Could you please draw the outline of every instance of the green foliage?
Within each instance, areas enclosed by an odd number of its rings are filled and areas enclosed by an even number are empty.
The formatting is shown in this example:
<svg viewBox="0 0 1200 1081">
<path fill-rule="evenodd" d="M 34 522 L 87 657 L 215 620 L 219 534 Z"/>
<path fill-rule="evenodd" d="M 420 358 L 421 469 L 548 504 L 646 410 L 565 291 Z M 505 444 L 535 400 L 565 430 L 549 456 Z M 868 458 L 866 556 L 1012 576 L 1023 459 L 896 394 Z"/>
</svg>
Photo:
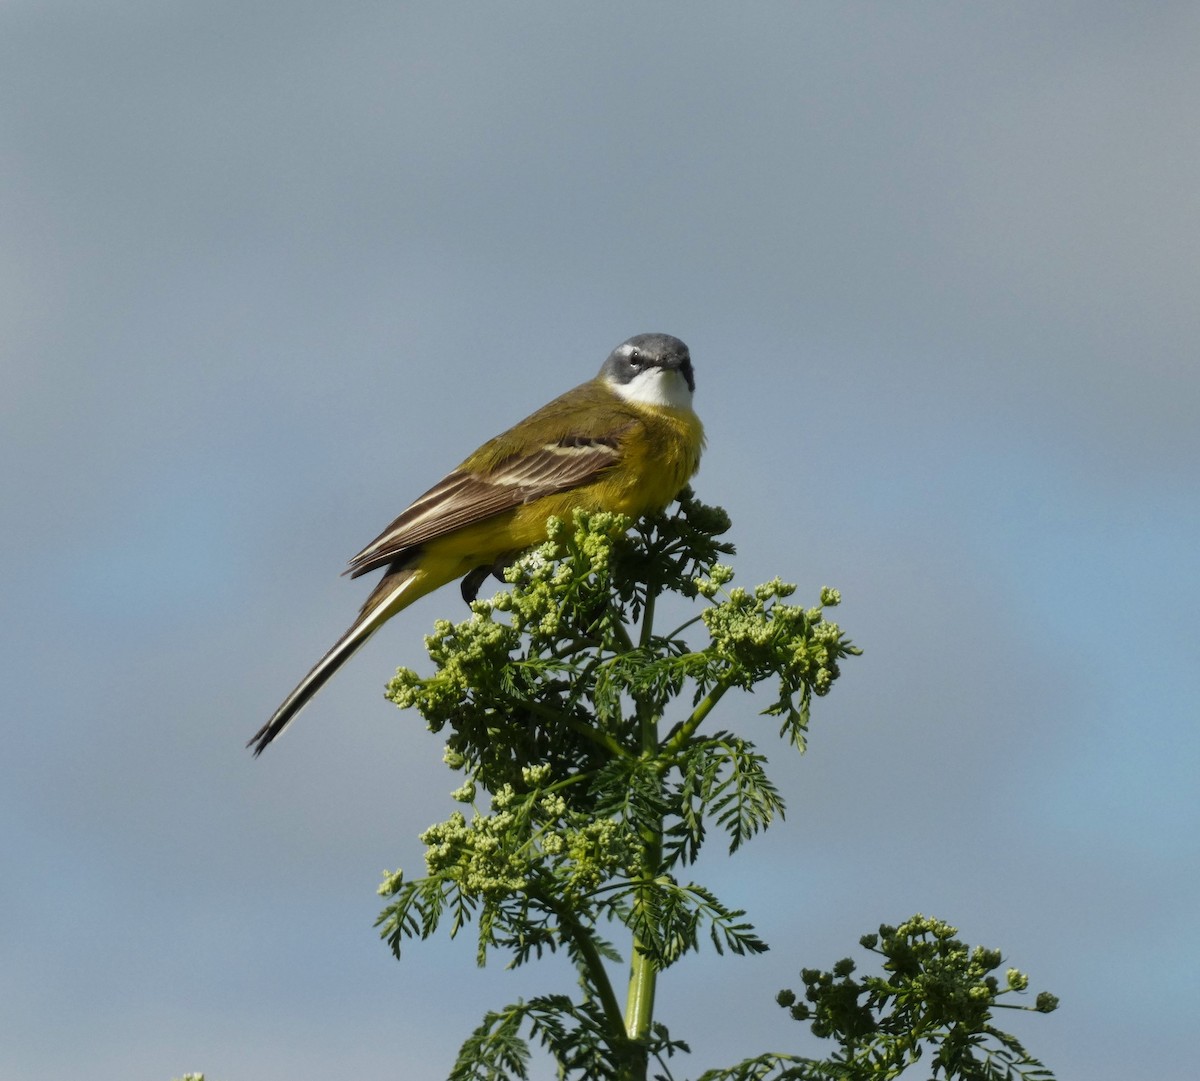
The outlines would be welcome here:
<svg viewBox="0 0 1200 1081">
<path fill-rule="evenodd" d="M 1057 998 L 1043 991 L 1030 1006 L 998 1001 L 1003 997 L 1027 992 L 1028 976 L 1014 968 L 1007 968 L 1003 980 L 994 974 L 1003 961 L 999 950 L 969 947 L 956 938 L 957 928 L 918 914 L 896 927 L 886 925 L 859 940 L 863 947 L 885 959 L 882 968 L 890 975 L 854 977 L 855 963 L 847 957 L 828 970 L 802 969 L 803 1002 L 795 991 L 781 990 L 776 1001 L 798 1021 L 808 1021 L 815 1036 L 836 1040 L 839 1046 L 829 1059 L 820 1061 L 787 1055 L 762 1055 L 729 1069 L 708 1071 L 700 1081 L 887 1081 L 899 1076 L 928 1053 L 930 1076 L 975 1081 L 1045 1081 L 1053 1076 L 1040 1062 L 1030 1056 L 1017 1039 L 992 1025 L 992 1010 L 1003 1008 L 1049 1013 L 1057 1007 Z"/>
<path fill-rule="evenodd" d="M 559 1077 L 645 1081 L 650 1061 L 669 1079 L 669 1059 L 687 1048 L 652 1019 L 657 974 L 708 943 L 719 953 L 756 954 L 768 948 L 744 916 L 685 875 L 714 829 L 732 852 L 785 814 L 784 799 L 765 772 L 766 758 L 745 735 L 703 727 L 726 692 L 770 689 L 764 715 L 779 719 L 779 735 L 803 751 L 813 699 L 830 692 L 844 659 L 859 652 L 825 613 L 840 601 L 836 590 L 824 589 L 810 608 L 788 603 L 796 587 L 776 579 L 750 590 L 732 586 L 726 514 L 698 503 L 687 491 L 675 511 L 635 523 L 603 513 L 550 523 L 549 540 L 505 572 L 510 589 L 475 603 L 464 622 L 438 621 L 425 643 L 435 670 L 428 677 L 401 668 L 387 691 L 398 707 L 417 709 L 432 731 L 445 734 L 445 763 L 463 776 L 454 797 L 464 807 L 425 831 L 426 874 L 416 879 L 389 872 L 379 892 L 389 900 L 378 925 L 397 958 L 407 941 L 475 925 L 479 964 L 499 949 L 513 966 L 562 950 L 578 971 L 579 996 L 545 995 L 491 1012 L 463 1045 L 451 1078 L 488 1081 L 529 1076 L 531 1038 L 555 1059 Z M 629 991 L 623 1007 L 609 970 L 622 956 L 600 929 L 622 931 L 628 941 Z M 663 632 L 655 623 L 666 594 L 676 594 L 671 609 L 693 606 L 681 624 Z M 742 1066 L 719 1077 L 767 1077 L 769 1070 L 800 1068 L 774 1057 L 767 1066 Z M 822 1021 L 836 1035 L 832 992 L 825 992 Z M 838 1073 L 781 1076 L 869 1076 Z"/>
</svg>

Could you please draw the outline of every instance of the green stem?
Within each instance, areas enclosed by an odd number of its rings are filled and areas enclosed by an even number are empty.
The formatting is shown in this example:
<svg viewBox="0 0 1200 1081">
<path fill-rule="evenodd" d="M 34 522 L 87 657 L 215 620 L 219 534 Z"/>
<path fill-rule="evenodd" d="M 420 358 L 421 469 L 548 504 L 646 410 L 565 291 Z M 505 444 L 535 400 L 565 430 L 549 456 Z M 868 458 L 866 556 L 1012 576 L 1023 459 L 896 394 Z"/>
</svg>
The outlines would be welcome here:
<svg viewBox="0 0 1200 1081">
<path fill-rule="evenodd" d="M 625 1033 L 630 1041 L 641 1048 L 645 1047 L 650 1036 L 657 976 L 657 971 L 650 959 L 638 950 L 639 942 L 635 935 L 625 1016 Z M 637 1059 L 630 1059 L 628 1075 L 629 1081 L 645 1079 L 646 1073 L 646 1056 L 644 1052 L 640 1056 L 640 1068 Z"/>
<path fill-rule="evenodd" d="M 626 1006 L 624 1031 L 630 1045 L 630 1053 L 622 1064 L 619 1076 L 622 1081 L 645 1081 L 648 1062 L 647 1045 L 650 1038 L 657 979 L 657 970 L 649 957 L 642 951 L 640 938 L 635 934 L 632 945 L 633 950 Z M 643 904 L 639 899 L 634 902 L 635 909 Z M 661 846 L 659 846 L 659 861 L 661 861 Z"/>
<path fill-rule="evenodd" d="M 623 1021 L 620 1005 L 601 956 L 591 933 L 579 920 L 569 906 L 542 894 L 541 899 L 557 916 L 565 934 L 570 938 L 583 961 L 585 970 L 602 1006 L 611 1033 L 616 1037 L 623 1032 Z"/>
<path fill-rule="evenodd" d="M 703 621 L 702 615 L 698 615 L 687 620 L 667 634 L 666 639 L 670 641 L 677 639 L 685 631 L 692 626 Z"/>
<path fill-rule="evenodd" d="M 663 749 L 669 754 L 679 751 L 686 743 L 728 690 L 731 684 L 718 684 L 700 701 L 686 721 L 680 724 Z"/>
<path fill-rule="evenodd" d="M 539 702 L 522 702 L 522 707 L 556 724 L 570 728 L 578 734 L 599 746 L 615 757 L 627 757 L 628 751 L 611 736 L 582 721 L 563 712 L 546 707 Z"/>
<path fill-rule="evenodd" d="M 628 652 L 632 651 L 634 647 L 633 642 L 626 627 L 622 621 L 618 620 L 613 630 L 614 637 L 616 638 L 618 648 L 615 652 Z"/>
<path fill-rule="evenodd" d="M 645 649 L 649 647 L 651 640 L 656 599 L 658 594 L 658 590 L 651 591 L 648 585 L 646 598 L 642 614 L 640 639 L 639 644 L 641 649 Z"/>
<path fill-rule="evenodd" d="M 630 975 L 625 1014 L 625 1034 L 633 1046 L 630 1056 L 622 1066 L 621 1081 L 645 1081 L 648 1060 L 646 1049 L 650 1038 L 657 979 L 657 968 L 644 951 L 640 936 L 633 937 Z M 662 847 L 663 827 L 661 816 L 641 829 L 642 848 L 640 861 L 643 880 L 653 882 L 662 871 Z M 637 705 L 641 742 L 643 753 L 657 752 L 659 716 L 648 701 L 638 700 Z M 636 893 L 633 904 L 636 923 L 645 902 Z"/>
</svg>

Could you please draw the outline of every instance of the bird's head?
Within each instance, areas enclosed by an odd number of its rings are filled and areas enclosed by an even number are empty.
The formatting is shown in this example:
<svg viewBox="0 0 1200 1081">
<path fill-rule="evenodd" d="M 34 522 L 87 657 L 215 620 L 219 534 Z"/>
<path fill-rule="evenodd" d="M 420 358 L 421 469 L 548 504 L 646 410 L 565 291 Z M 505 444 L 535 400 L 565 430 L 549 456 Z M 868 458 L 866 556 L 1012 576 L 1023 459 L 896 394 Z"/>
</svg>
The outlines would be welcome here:
<svg viewBox="0 0 1200 1081">
<path fill-rule="evenodd" d="M 676 408 L 690 408 L 695 385 L 693 368 L 688 348 L 680 339 L 662 333 L 646 333 L 631 337 L 613 350 L 602 366 L 599 375 L 620 397 L 648 405 Z"/>
</svg>

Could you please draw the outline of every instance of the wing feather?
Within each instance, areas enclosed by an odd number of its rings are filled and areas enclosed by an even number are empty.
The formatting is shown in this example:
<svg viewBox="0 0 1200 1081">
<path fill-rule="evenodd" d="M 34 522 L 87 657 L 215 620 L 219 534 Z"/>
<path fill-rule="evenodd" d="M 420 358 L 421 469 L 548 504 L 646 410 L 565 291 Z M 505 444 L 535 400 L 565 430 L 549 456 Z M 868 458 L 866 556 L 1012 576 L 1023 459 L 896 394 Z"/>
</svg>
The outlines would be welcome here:
<svg viewBox="0 0 1200 1081">
<path fill-rule="evenodd" d="M 620 453 L 619 440 L 624 430 L 599 437 L 572 433 L 527 454 L 513 454 L 485 471 L 474 473 L 456 470 L 412 503 L 384 532 L 350 561 L 347 573 L 354 577 L 397 560 L 423 544 L 535 500 L 591 483 L 617 462 Z"/>
</svg>

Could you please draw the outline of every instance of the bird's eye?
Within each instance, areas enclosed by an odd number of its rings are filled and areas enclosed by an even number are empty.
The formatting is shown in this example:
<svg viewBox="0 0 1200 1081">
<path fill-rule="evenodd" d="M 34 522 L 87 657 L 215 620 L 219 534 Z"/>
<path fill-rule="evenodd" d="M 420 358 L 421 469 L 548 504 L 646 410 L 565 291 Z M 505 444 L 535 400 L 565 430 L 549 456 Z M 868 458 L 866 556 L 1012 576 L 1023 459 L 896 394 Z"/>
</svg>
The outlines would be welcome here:
<svg viewBox="0 0 1200 1081">
<path fill-rule="evenodd" d="M 628 358 L 631 365 L 635 368 L 640 368 L 644 362 L 641 354 L 637 349 L 631 351 Z"/>
</svg>

